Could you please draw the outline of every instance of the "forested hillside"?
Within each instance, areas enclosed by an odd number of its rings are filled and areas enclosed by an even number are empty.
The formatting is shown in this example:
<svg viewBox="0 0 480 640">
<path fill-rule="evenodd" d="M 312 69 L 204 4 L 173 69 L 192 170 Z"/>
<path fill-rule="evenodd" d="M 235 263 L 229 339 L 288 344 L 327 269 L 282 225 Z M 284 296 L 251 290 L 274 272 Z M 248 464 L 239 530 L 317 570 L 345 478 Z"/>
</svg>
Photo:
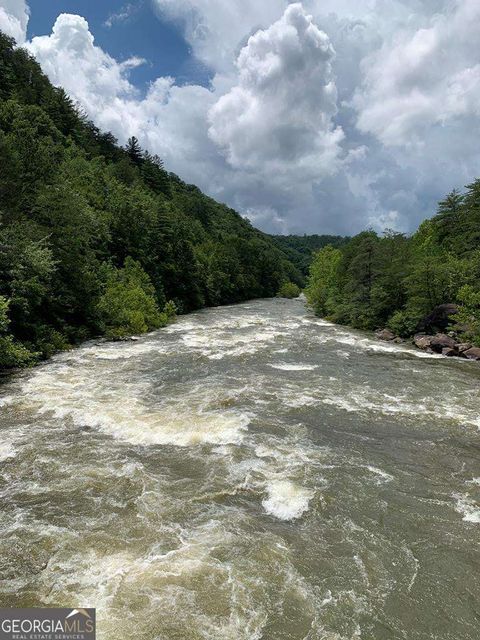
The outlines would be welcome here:
<svg viewBox="0 0 480 640">
<path fill-rule="evenodd" d="M 273 241 L 229 208 L 203 195 L 200 190 L 165 170 L 161 159 L 141 149 L 133 137 L 123 149 L 110 133 L 101 132 L 76 108 L 63 90 L 52 86 L 34 59 L 23 49 L 15 48 L 13 39 L 0 35 L 0 368 L 27 364 L 85 338 L 102 334 L 117 337 L 163 326 L 177 310 L 184 312 L 204 306 L 236 302 L 249 298 L 274 296 L 285 281 L 301 282 L 302 276 Z"/>
<path fill-rule="evenodd" d="M 318 252 L 311 267 L 308 287 L 306 291 L 309 302 L 317 313 L 339 323 L 348 324 L 358 328 L 371 329 L 387 326 L 397 335 L 409 336 L 421 327 L 420 321 L 439 305 L 449 303 L 456 304 L 459 310 L 452 318 L 452 326 L 466 339 L 470 339 L 480 346 L 480 180 L 476 180 L 462 193 L 455 190 L 439 203 L 437 214 L 433 218 L 422 223 L 417 232 L 409 238 L 399 233 L 387 232 L 380 237 L 373 231 L 366 231 L 354 237 L 342 248 L 326 247 Z"/>
<path fill-rule="evenodd" d="M 285 252 L 292 263 L 306 276 L 313 258 L 314 253 L 320 249 L 328 245 L 335 246 L 341 246 L 348 242 L 348 238 L 340 236 L 324 235 L 313 234 L 309 235 L 277 235 L 273 237 L 277 246 Z"/>
</svg>

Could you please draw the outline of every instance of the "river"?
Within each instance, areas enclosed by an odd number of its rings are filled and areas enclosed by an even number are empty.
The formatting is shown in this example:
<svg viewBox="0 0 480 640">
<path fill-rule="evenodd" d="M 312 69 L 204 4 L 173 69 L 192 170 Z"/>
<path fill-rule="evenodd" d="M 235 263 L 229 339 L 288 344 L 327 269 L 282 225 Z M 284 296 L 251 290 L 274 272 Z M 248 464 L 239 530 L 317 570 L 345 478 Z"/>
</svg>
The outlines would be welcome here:
<svg viewBox="0 0 480 640">
<path fill-rule="evenodd" d="M 87 344 L 17 376 L 1 388 L 0 449 L 0 602 L 2 606 L 96 606 L 100 640 L 350 640 L 427 639 L 478 640 L 480 636 L 480 366 L 476 363 L 431 356 L 407 346 L 381 343 L 364 334 L 316 319 L 299 300 L 263 300 L 193 313 L 167 328 L 128 343 Z"/>
</svg>

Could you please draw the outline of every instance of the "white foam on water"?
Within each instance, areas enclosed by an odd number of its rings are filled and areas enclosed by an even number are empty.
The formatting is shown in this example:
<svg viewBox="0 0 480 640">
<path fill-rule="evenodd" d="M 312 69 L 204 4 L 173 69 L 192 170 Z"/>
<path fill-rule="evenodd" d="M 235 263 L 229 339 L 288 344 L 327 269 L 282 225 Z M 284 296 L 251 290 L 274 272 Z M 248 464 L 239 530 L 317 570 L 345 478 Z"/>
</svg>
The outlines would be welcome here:
<svg viewBox="0 0 480 640">
<path fill-rule="evenodd" d="M 480 506 L 467 494 L 463 494 L 455 493 L 451 495 L 455 501 L 455 510 L 463 516 L 463 520 L 467 522 L 479 524 L 480 522 Z"/>
<path fill-rule="evenodd" d="M 61 419 L 70 418 L 76 425 L 95 427 L 116 438 L 137 445 L 155 445 L 168 444 L 185 447 L 206 443 L 215 444 L 240 443 L 251 419 L 246 413 L 228 408 L 211 408 L 214 390 L 197 386 L 190 386 L 186 393 L 170 396 L 162 400 L 142 399 L 147 390 L 141 381 L 136 383 L 121 377 L 110 379 L 99 370 L 94 378 L 89 366 L 67 366 L 58 364 L 39 369 L 22 387 L 22 393 L 17 398 L 17 402 L 28 405 L 40 413 Z"/>
<path fill-rule="evenodd" d="M 313 325 L 325 327 L 331 327 L 333 328 L 337 326 L 333 323 L 323 319 L 317 318 L 313 318 L 307 317 L 309 318 L 302 318 L 301 323 L 307 325 Z"/>
<path fill-rule="evenodd" d="M 309 371 L 317 369 L 319 365 L 299 364 L 280 363 L 278 364 L 269 364 L 268 366 L 275 369 L 289 371 Z"/>
<path fill-rule="evenodd" d="M 306 406 L 313 406 L 318 403 L 318 399 L 311 395 L 303 393 L 301 393 L 296 396 L 292 397 L 290 396 L 285 398 L 284 403 L 288 406 L 294 408 L 300 408 Z"/>
<path fill-rule="evenodd" d="M 134 548 L 100 549 L 79 545 L 62 549 L 51 559 L 39 578 L 45 602 L 54 603 L 72 598 L 97 608 L 99 631 L 103 637 L 120 639 L 130 637 L 125 621 L 126 605 L 135 603 L 135 629 L 138 637 L 188 638 L 194 630 L 198 637 L 213 640 L 261 640 L 270 617 L 269 607 L 279 611 L 293 598 L 299 607 L 311 610 L 308 618 L 313 619 L 314 609 L 310 603 L 314 600 L 312 589 L 291 563 L 288 549 L 279 538 L 265 532 L 254 535 L 240 531 L 244 516 L 232 509 L 225 519 L 213 519 L 191 529 L 177 529 L 166 547 L 157 542 L 145 548 Z M 232 549 L 246 547 L 256 550 L 250 559 L 248 553 L 231 553 Z M 258 556 L 264 558 L 264 564 L 259 563 Z"/>
<path fill-rule="evenodd" d="M 360 337 L 354 334 L 337 329 L 332 335 L 321 337 L 321 342 L 333 342 L 348 346 L 354 347 L 363 351 L 375 353 L 407 354 L 418 358 L 437 359 L 442 359 L 445 357 L 442 354 L 428 353 L 415 348 L 415 347 L 403 344 L 381 343 L 378 340 L 365 337 Z M 339 355 L 346 352 L 338 351 Z"/>
<path fill-rule="evenodd" d="M 369 584 L 369 579 L 367 571 L 364 563 L 362 559 L 358 554 L 354 554 L 353 558 L 355 563 L 364 582 L 368 587 Z"/>
<path fill-rule="evenodd" d="M 389 482 L 393 480 L 394 478 L 392 475 L 379 468 L 370 465 L 366 465 L 365 468 L 367 469 L 372 473 L 377 476 L 377 481 L 378 483 Z"/>
<path fill-rule="evenodd" d="M 91 357 L 101 360 L 119 360 L 135 358 L 148 354 L 165 354 L 171 352 L 171 347 L 160 344 L 158 340 L 154 341 L 150 340 L 145 342 L 135 343 L 123 343 L 119 344 L 115 343 L 104 347 L 98 347 L 90 353 Z"/>
<path fill-rule="evenodd" d="M 227 357 L 247 355 L 252 355 L 259 351 L 268 347 L 280 336 L 288 335 L 288 330 L 285 326 L 278 330 L 273 327 L 263 326 L 259 327 L 255 324 L 252 330 L 238 333 L 232 332 L 231 328 L 222 330 L 219 326 L 202 328 L 182 335 L 183 344 L 190 350 L 197 350 L 205 357 L 214 360 L 219 360 Z"/>
<path fill-rule="evenodd" d="M 15 396 L 13 395 L 4 395 L 6 396 L 0 397 L 0 408 L 6 406 L 10 405 L 15 399 Z"/>
<path fill-rule="evenodd" d="M 11 442 L 5 441 L 0 443 L 0 462 L 10 459 L 15 457 L 17 453 L 16 449 L 13 446 Z"/>
<path fill-rule="evenodd" d="M 103 407 L 97 411 L 90 411 L 86 408 L 80 412 L 71 412 L 75 422 L 97 427 L 103 431 L 121 440 L 140 445 L 164 445 L 168 444 L 185 447 L 201 444 L 217 444 L 240 443 L 251 419 L 245 414 L 241 414 L 234 411 L 218 412 L 198 410 L 176 403 L 157 410 L 149 409 L 136 403 L 128 404 L 124 401 L 119 409 Z"/>
<path fill-rule="evenodd" d="M 298 485 L 288 480 L 277 480 L 268 484 L 267 489 L 267 497 L 262 502 L 265 511 L 279 519 L 287 521 L 293 520 L 302 516 L 309 508 L 309 504 L 315 493 L 314 491 Z"/>
<path fill-rule="evenodd" d="M 476 477 L 466 482 L 468 484 L 473 484 L 479 486 L 480 486 L 480 477 Z"/>
<path fill-rule="evenodd" d="M 366 385 L 350 385 L 343 391 L 342 386 L 337 384 L 331 384 L 336 381 L 318 377 L 314 388 L 302 388 L 302 393 L 298 394 L 294 387 L 283 388 L 276 393 L 277 398 L 285 405 L 291 407 L 313 406 L 322 404 L 340 409 L 350 413 L 362 413 L 377 414 L 389 416 L 402 415 L 412 418 L 427 417 L 431 419 L 443 419 L 461 424 L 480 428 L 480 418 L 476 409 L 465 394 L 465 402 L 461 402 L 458 394 L 452 398 L 443 392 L 440 396 L 431 394 L 422 398 L 416 398 L 407 392 L 394 395 L 387 393 L 383 393 L 377 389 Z"/>
</svg>

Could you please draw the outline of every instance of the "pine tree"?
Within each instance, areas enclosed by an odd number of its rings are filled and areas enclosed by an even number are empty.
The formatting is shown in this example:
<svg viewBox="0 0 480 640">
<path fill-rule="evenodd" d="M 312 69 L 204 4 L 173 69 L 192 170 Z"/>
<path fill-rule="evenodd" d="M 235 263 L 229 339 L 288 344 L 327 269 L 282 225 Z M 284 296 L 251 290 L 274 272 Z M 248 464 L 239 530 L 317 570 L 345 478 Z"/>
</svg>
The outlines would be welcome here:
<svg viewBox="0 0 480 640">
<path fill-rule="evenodd" d="M 126 150 L 128 155 L 130 159 L 135 165 L 140 166 L 142 163 L 144 158 L 144 154 L 138 140 L 135 136 L 131 136 L 133 137 L 129 138 L 126 146 Z"/>
</svg>

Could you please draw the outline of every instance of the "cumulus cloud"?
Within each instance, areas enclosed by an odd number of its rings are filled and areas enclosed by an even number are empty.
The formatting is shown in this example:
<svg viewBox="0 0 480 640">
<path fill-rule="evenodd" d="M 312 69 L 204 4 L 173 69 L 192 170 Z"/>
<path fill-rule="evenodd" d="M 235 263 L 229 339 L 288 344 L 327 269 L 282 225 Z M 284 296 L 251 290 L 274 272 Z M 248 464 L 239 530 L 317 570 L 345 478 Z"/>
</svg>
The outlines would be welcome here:
<svg viewBox="0 0 480 640">
<path fill-rule="evenodd" d="M 480 154 L 477 143 L 480 112 L 480 56 L 477 43 L 480 26 L 480 4 L 475 0 L 303 0 L 302 4 L 285 0 L 152 0 L 160 17 L 181 30 L 194 58 L 210 68 L 211 86 L 178 86 L 173 78 L 159 78 L 141 94 L 128 78 L 130 70 L 143 62 L 138 57 L 119 62 L 98 47 L 83 17 L 60 14 L 51 33 L 26 43 L 54 84 L 62 85 L 100 127 L 112 131 L 122 143 L 134 133 L 144 145 L 164 157 L 168 168 L 247 215 L 262 228 L 270 231 L 354 233 L 369 225 L 412 231 L 421 219 L 432 214 L 436 201 L 446 192 L 477 177 Z M 23 42 L 29 14 L 24 0 L 0 0 L 0 27 Z"/>
<path fill-rule="evenodd" d="M 95 123 L 103 129 L 112 131 L 123 144 L 130 135 L 136 135 L 144 145 L 153 151 L 161 153 L 172 170 L 186 173 L 187 179 L 195 180 L 199 176 L 197 170 L 200 162 L 208 162 L 209 150 L 213 145 L 208 137 L 206 124 L 207 112 L 214 102 L 214 96 L 209 90 L 198 86 L 177 87 L 171 77 L 160 78 L 151 84 L 145 96 L 141 96 L 129 79 L 129 70 L 145 62 L 138 58 L 131 58 L 119 63 L 96 45 L 86 20 L 78 15 L 61 14 L 57 19 L 49 36 L 36 37 L 27 45 L 53 83 L 63 87 L 85 110 Z"/>
<path fill-rule="evenodd" d="M 452 10 L 431 16 L 428 26 L 417 29 L 404 29 L 397 32 L 391 41 L 385 42 L 381 48 L 367 56 L 362 63 L 364 74 L 363 86 L 356 92 L 354 104 L 359 113 L 358 124 L 360 130 L 373 133 L 386 145 L 404 145 L 412 141 L 423 143 L 426 130 L 456 118 L 480 114 L 480 58 L 478 46 L 478 35 L 480 31 L 480 3 L 476 0 L 459 0 Z"/>
<path fill-rule="evenodd" d="M 224 152 L 231 167 L 260 171 L 266 176 L 281 173 L 301 175 L 310 180 L 334 172 L 343 134 L 340 128 L 333 126 L 332 119 L 337 113 L 337 94 L 331 67 L 334 51 L 327 35 L 319 30 L 300 4 L 292 4 L 287 9 L 281 19 L 250 37 L 246 46 L 241 51 L 237 59 L 238 83 L 217 101 L 209 114 L 211 138 Z"/>
<path fill-rule="evenodd" d="M 223 0 L 153 0 L 161 17 L 169 19 L 180 25 L 187 41 L 192 48 L 194 55 L 205 64 L 220 74 L 231 71 L 240 47 L 258 29 L 267 28 L 280 17 L 289 3 L 288 0 L 233 0 L 227 2 Z"/>
<path fill-rule="evenodd" d="M 122 101 L 136 97 L 136 91 L 126 77 L 128 70 L 143 63 L 142 59 L 132 58 L 119 63 L 94 44 L 94 36 L 90 33 L 87 21 L 79 15 L 61 14 L 57 19 L 49 36 L 36 37 L 27 45 L 53 83 L 65 87 L 92 117 L 98 118 L 100 126 L 104 126 L 116 120 L 120 122 L 122 118 Z"/>
<path fill-rule="evenodd" d="M 23 44 L 26 38 L 26 33 L 29 17 L 29 10 L 25 0 L 2 0 L 0 8 L 0 30 L 12 37 L 20 44 Z"/>
</svg>

